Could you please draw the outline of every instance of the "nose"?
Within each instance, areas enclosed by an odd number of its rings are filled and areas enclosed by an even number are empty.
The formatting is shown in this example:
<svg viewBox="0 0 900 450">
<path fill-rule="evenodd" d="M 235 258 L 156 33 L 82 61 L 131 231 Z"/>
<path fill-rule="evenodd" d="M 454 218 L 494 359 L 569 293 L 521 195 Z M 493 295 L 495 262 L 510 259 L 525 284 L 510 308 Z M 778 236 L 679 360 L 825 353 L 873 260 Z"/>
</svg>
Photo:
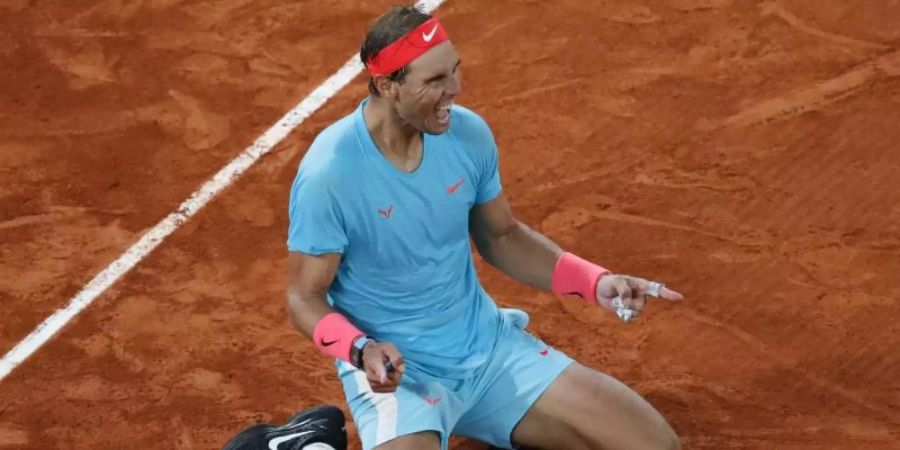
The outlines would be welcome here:
<svg viewBox="0 0 900 450">
<path fill-rule="evenodd" d="M 446 95 L 454 97 L 460 95 L 462 88 L 462 84 L 461 75 L 457 70 L 457 73 L 452 76 L 448 78 L 448 82 L 446 90 Z"/>
</svg>

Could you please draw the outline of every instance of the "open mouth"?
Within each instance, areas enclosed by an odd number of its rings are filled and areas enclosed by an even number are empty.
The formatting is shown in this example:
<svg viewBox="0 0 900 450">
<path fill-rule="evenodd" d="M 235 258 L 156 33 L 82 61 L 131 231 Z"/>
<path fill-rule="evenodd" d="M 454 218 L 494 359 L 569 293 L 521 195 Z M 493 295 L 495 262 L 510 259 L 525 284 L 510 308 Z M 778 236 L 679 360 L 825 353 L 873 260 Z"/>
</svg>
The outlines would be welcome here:
<svg viewBox="0 0 900 450">
<path fill-rule="evenodd" d="M 454 102 L 449 102 L 439 106 L 436 113 L 436 117 L 439 124 L 444 125 L 448 124 L 450 119 L 450 110 Z"/>
</svg>

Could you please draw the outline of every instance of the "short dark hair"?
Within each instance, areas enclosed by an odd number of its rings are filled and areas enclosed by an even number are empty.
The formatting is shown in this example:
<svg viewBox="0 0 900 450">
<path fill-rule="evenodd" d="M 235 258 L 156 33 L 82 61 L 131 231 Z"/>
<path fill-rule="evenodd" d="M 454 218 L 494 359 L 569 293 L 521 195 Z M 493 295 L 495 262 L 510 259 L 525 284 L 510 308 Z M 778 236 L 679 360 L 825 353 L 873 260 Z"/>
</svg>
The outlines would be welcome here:
<svg viewBox="0 0 900 450">
<path fill-rule="evenodd" d="M 380 51 L 392 43 L 431 18 L 431 16 L 414 5 L 400 6 L 399 5 L 390 8 L 387 12 L 378 17 L 371 25 L 367 32 L 360 51 L 360 58 L 364 65 Z M 404 67 L 392 73 L 387 77 L 392 81 L 403 82 L 409 67 Z M 369 78 L 368 91 L 375 96 L 379 95 L 373 78 Z"/>
</svg>

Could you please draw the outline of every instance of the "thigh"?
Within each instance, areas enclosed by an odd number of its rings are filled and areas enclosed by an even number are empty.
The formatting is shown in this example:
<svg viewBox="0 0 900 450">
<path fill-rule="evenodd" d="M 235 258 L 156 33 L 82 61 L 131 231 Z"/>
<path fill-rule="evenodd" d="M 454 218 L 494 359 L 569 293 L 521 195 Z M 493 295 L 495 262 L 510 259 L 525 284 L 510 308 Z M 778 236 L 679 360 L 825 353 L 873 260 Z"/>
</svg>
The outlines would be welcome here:
<svg viewBox="0 0 900 450">
<path fill-rule="evenodd" d="M 512 448 L 511 437 L 513 430 L 530 408 L 554 381 L 573 361 L 567 356 L 520 328 L 524 323 L 512 322 L 504 325 L 490 363 L 473 388 L 472 402 L 453 430 L 454 434 L 469 437 L 502 448 Z"/>
<path fill-rule="evenodd" d="M 597 449 L 606 448 L 623 449 L 679 449 L 677 436 L 660 413 L 638 394 L 616 379 L 576 363 L 572 365 L 553 383 L 525 416 L 513 432 L 513 440 L 516 444 L 528 447 L 547 449 Z"/>
<path fill-rule="evenodd" d="M 462 404 L 457 395 L 438 382 L 430 381 L 419 381 L 407 374 L 396 391 L 392 393 L 372 393 L 364 373 L 345 363 L 339 362 L 339 374 L 350 411 L 364 450 L 379 449 L 395 449 L 418 448 L 431 450 L 446 449 L 451 429 L 462 413 Z"/>
</svg>

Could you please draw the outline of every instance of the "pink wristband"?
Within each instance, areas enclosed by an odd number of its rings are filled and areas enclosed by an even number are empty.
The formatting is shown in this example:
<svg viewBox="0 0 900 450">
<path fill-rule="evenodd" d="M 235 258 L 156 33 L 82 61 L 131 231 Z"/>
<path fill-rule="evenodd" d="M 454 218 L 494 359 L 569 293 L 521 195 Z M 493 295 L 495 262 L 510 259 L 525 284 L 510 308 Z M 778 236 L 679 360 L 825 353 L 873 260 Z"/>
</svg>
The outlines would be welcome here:
<svg viewBox="0 0 900 450">
<path fill-rule="evenodd" d="M 557 261 L 551 280 L 551 290 L 558 295 L 573 295 L 581 297 L 586 303 L 597 304 L 596 290 L 598 282 L 603 275 L 610 274 L 609 270 L 587 261 L 569 252 L 564 252 Z"/>
<path fill-rule="evenodd" d="M 315 345 L 324 353 L 335 358 L 343 360 L 352 364 L 351 357 L 351 351 L 352 345 L 355 339 L 366 334 L 354 327 L 341 313 L 334 312 L 326 315 L 318 322 L 315 328 L 313 337 Z"/>
</svg>

